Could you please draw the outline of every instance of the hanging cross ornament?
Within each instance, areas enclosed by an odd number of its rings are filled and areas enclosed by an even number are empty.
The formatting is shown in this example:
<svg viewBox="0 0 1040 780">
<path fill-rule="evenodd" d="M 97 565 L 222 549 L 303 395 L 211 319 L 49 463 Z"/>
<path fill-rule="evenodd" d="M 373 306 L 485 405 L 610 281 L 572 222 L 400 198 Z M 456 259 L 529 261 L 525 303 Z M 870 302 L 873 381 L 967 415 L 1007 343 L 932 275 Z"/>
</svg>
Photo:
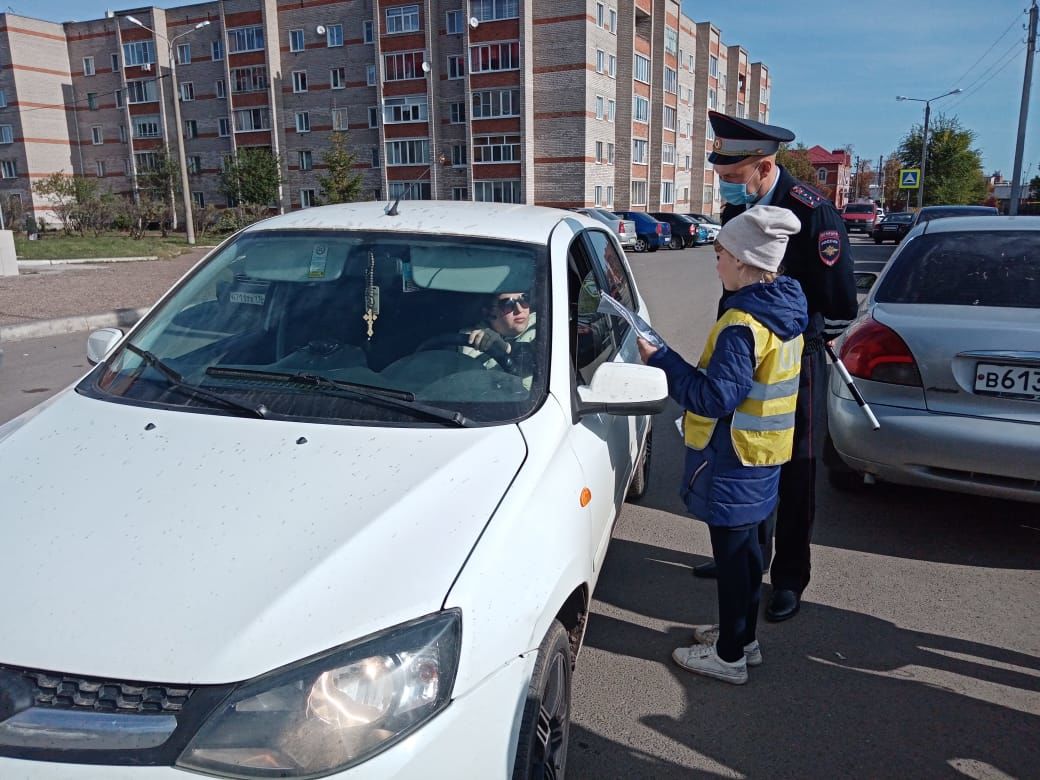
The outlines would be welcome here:
<svg viewBox="0 0 1040 780">
<path fill-rule="evenodd" d="M 367 336 L 370 341 L 374 332 L 374 323 L 379 314 L 380 290 L 375 284 L 374 273 L 375 260 L 374 253 L 369 251 L 369 264 L 366 275 L 366 286 L 364 295 L 365 313 L 362 318 L 367 324 Z"/>
</svg>

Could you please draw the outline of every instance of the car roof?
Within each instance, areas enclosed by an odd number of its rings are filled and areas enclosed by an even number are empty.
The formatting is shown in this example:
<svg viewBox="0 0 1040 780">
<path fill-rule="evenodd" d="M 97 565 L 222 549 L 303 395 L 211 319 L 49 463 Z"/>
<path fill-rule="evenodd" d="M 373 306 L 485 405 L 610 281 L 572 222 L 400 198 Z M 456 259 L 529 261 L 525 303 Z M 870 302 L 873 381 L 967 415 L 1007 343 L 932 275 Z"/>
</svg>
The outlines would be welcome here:
<svg viewBox="0 0 1040 780">
<path fill-rule="evenodd" d="M 1040 231 L 1040 216 L 997 216 L 975 215 L 976 216 L 948 217 L 929 221 L 925 223 L 924 233 L 971 231 L 978 230 L 994 231 L 1031 230 Z"/>
<path fill-rule="evenodd" d="M 589 227 L 600 227 L 600 223 L 588 216 L 566 210 L 520 204 L 508 204 L 462 201 L 401 200 L 397 205 L 397 216 L 386 215 L 390 201 L 374 201 L 323 206 L 299 210 L 264 220 L 246 228 L 246 232 L 287 229 L 352 230 L 375 230 L 416 234 L 453 235 L 543 243 L 547 243 L 551 232 L 560 221 L 569 219 Z"/>
</svg>

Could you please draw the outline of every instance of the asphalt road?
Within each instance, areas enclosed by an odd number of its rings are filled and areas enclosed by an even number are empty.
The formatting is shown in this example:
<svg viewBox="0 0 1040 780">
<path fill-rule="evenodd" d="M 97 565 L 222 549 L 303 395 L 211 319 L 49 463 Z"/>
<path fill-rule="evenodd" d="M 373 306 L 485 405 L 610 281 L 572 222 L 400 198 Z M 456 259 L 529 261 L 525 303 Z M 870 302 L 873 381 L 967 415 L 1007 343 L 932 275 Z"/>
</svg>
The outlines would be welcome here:
<svg viewBox="0 0 1040 780">
<path fill-rule="evenodd" d="M 657 420 L 650 488 L 644 500 L 625 509 L 607 557 L 575 678 L 569 776 L 575 778 L 768 777 L 973 778 L 1040 777 L 1040 514 L 1035 506 L 879 485 L 854 495 L 837 493 L 820 479 L 813 577 L 798 617 L 782 625 L 759 623 L 765 661 L 743 688 L 694 677 L 670 661 L 672 648 L 689 643 L 691 624 L 713 622 L 716 613 L 714 583 L 692 579 L 689 569 L 711 554 L 706 528 L 687 516 L 677 498 L 683 446 L 672 424 L 679 411 L 671 408 Z M 687 358 L 696 358 L 713 321 L 718 288 L 711 249 L 701 248 L 631 256 L 641 291 L 653 310 L 655 327 Z M 5 363 L 0 372 L 0 423 L 34 405 L 87 371 L 83 333 L 5 344 Z M 858 267 L 885 261 L 893 247 L 854 238 Z"/>
</svg>

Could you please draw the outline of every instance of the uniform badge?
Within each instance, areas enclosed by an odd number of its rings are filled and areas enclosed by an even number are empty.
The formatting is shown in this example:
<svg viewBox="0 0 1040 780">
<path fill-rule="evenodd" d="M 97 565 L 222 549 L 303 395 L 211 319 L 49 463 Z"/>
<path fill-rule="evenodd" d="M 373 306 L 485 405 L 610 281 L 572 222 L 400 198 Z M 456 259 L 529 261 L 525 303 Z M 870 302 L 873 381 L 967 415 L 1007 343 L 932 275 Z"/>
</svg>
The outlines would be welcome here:
<svg viewBox="0 0 1040 780">
<path fill-rule="evenodd" d="M 828 266 L 832 266 L 839 260 L 841 253 L 841 244 L 839 232 L 836 230 L 827 230 L 820 233 L 818 237 L 818 250 L 821 261 Z"/>
</svg>

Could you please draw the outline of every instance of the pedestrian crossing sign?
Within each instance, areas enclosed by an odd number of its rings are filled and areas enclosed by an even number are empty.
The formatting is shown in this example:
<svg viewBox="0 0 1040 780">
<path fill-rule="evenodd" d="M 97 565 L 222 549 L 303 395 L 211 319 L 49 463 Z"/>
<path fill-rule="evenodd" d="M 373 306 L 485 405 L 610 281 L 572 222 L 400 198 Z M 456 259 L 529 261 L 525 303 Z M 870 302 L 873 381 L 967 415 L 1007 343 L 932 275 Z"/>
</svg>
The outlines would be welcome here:
<svg viewBox="0 0 1040 780">
<path fill-rule="evenodd" d="M 906 169 L 900 169 L 899 189 L 918 189 L 920 180 L 920 168 L 908 168 Z"/>
</svg>

